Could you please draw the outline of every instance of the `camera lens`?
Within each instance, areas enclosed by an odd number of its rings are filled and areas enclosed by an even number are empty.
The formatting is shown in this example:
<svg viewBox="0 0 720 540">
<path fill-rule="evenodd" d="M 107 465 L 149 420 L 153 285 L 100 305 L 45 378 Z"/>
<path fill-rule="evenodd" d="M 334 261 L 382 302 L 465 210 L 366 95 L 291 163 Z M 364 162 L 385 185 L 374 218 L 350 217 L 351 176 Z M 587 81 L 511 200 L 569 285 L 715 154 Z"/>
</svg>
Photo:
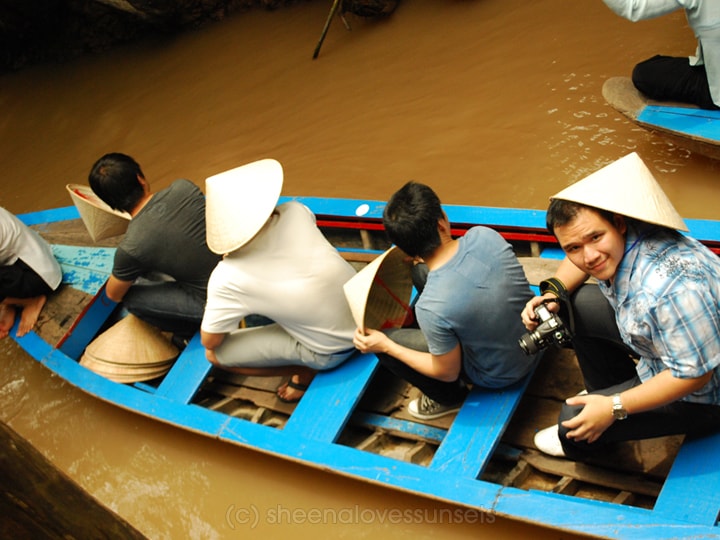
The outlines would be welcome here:
<svg viewBox="0 0 720 540">
<path fill-rule="evenodd" d="M 537 346 L 536 341 L 533 335 L 534 334 L 526 333 L 518 340 L 518 343 L 521 348 L 527 355 L 531 355 L 536 353 L 540 350 Z"/>
</svg>

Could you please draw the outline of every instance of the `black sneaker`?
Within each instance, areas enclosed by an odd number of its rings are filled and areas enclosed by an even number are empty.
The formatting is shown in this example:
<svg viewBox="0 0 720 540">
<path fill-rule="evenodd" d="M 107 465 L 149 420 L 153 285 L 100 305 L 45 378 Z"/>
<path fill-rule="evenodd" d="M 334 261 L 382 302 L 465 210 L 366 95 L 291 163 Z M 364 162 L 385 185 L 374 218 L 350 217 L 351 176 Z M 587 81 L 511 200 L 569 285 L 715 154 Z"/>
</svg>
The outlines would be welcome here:
<svg viewBox="0 0 720 540">
<path fill-rule="evenodd" d="M 410 415 L 418 419 L 425 420 L 432 420 L 459 411 L 462 402 L 451 405 L 443 405 L 433 400 L 422 393 L 420 397 L 410 402 L 408 406 L 408 411 Z"/>
<path fill-rule="evenodd" d="M 181 352 L 183 351 L 189 342 L 189 339 L 178 335 L 174 333 L 171 337 L 171 343 Z"/>
</svg>

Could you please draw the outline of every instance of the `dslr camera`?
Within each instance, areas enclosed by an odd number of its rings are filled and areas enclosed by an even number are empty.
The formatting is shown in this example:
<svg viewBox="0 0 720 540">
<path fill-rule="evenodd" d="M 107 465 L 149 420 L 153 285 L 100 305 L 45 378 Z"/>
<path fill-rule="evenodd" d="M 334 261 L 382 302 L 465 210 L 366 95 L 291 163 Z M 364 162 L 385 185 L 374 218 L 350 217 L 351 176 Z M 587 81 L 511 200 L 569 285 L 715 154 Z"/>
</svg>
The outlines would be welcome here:
<svg viewBox="0 0 720 540">
<path fill-rule="evenodd" d="M 518 341 L 519 345 L 528 356 L 536 353 L 552 344 L 560 346 L 570 341 L 572 337 L 570 330 L 566 327 L 561 319 L 555 314 L 548 310 L 546 304 L 540 304 L 534 309 L 536 317 L 539 323 L 537 327 L 534 331 L 523 334 Z"/>
</svg>

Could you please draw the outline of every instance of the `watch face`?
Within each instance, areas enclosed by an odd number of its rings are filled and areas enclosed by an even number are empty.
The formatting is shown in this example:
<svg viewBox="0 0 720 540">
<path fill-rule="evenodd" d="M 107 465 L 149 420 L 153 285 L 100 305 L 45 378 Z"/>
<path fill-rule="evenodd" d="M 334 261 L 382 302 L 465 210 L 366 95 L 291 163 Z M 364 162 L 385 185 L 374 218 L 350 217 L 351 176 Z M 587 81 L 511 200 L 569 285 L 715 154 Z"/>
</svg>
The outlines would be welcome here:
<svg viewBox="0 0 720 540">
<path fill-rule="evenodd" d="M 619 395 L 615 395 L 613 398 L 613 415 L 615 419 L 620 420 L 624 420 L 627 416 L 627 411 L 624 409 Z"/>
</svg>

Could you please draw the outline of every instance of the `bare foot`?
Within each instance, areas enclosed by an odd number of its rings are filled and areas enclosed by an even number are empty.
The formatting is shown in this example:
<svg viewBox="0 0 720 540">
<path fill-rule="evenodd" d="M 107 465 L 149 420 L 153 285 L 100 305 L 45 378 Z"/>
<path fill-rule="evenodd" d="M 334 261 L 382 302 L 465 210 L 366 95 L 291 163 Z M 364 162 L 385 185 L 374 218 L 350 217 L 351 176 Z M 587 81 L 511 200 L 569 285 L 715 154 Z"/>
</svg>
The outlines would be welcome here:
<svg viewBox="0 0 720 540">
<path fill-rule="evenodd" d="M 277 391 L 277 395 L 280 400 L 287 403 L 294 403 L 299 401 L 303 396 L 314 376 L 314 373 L 307 373 L 309 374 L 297 375 L 299 374 L 292 375 L 289 380 L 278 387 Z"/>
<path fill-rule="evenodd" d="M 21 319 L 18 328 L 17 335 L 21 337 L 27 334 L 35 325 L 42 309 L 46 302 L 46 296 L 42 295 L 28 300 L 23 306 L 22 310 Z"/>
<path fill-rule="evenodd" d="M 9 305 L 4 304 L 0 304 L 0 339 L 7 337 L 14 323 L 15 317 L 16 312 L 14 307 Z"/>
</svg>

